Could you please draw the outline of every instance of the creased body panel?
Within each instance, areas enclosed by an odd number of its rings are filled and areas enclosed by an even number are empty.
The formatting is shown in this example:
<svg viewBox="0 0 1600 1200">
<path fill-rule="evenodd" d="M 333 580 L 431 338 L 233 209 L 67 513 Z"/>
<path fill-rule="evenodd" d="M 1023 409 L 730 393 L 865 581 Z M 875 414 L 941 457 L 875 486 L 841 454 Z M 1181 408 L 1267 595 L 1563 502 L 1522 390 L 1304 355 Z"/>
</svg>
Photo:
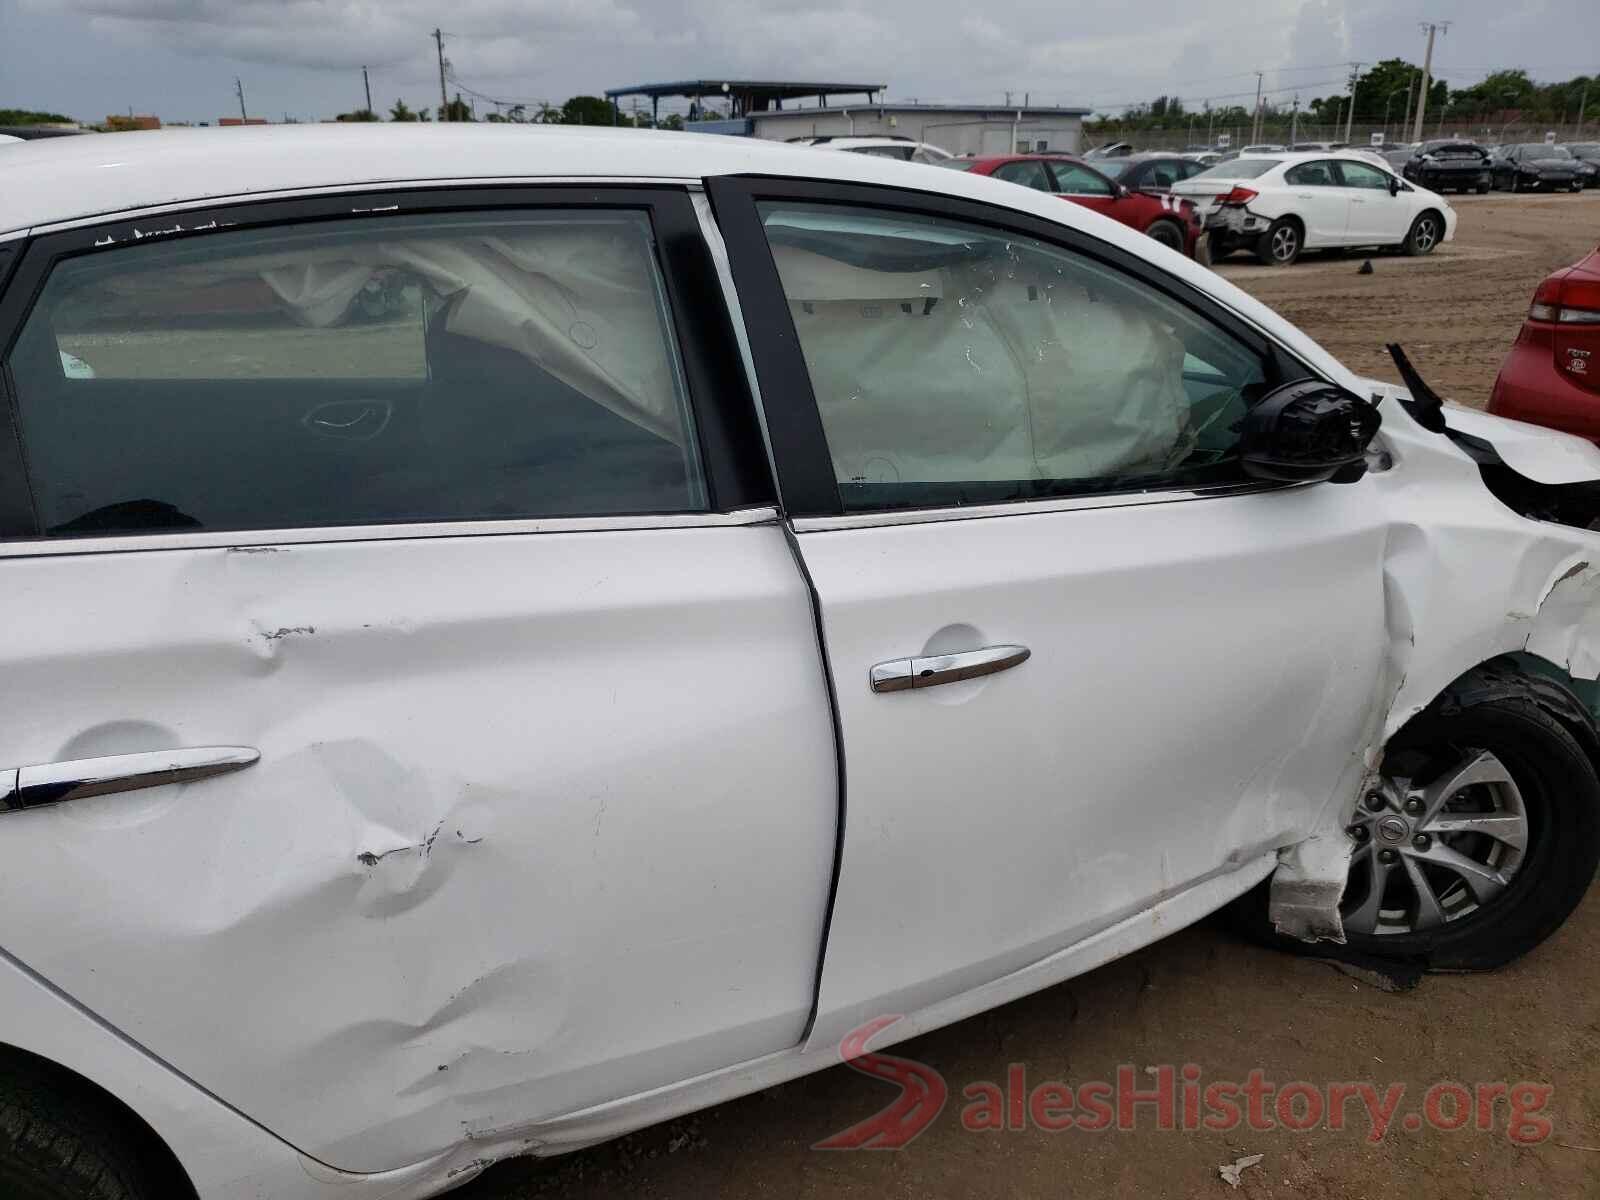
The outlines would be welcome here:
<svg viewBox="0 0 1600 1200">
<path fill-rule="evenodd" d="M 1304 839 L 1361 775 L 1361 754 L 1382 688 L 1384 514 L 1370 486 L 1309 488 L 1161 504 L 805 533 L 799 540 L 821 600 L 839 703 L 848 777 L 846 835 L 816 1024 L 808 1046 L 831 1040 L 870 1017 L 914 1011 L 1019 970 L 1248 858 Z M 873 693 L 867 674 L 876 662 L 998 645 L 1027 646 L 1032 657 L 1004 673 L 924 690 Z"/>
<path fill-rule="evenodd" d="M 0 816 L 0 946 L 157 1055 L 306 1152 L 347 1170 L 376 1171 L 407 1164 L 473 1136 L 615 1098 L 794 1045 L 809 1016 L 836 827 L 833 743 L 807 598 L 778 528 L 767 526 L 468 538 L 46 557 L 0 563 L 5 627 L 0 765 L 39 763 L 190 745 L 251 745 L 261 762 L 232 775 Z"/>
</svg>

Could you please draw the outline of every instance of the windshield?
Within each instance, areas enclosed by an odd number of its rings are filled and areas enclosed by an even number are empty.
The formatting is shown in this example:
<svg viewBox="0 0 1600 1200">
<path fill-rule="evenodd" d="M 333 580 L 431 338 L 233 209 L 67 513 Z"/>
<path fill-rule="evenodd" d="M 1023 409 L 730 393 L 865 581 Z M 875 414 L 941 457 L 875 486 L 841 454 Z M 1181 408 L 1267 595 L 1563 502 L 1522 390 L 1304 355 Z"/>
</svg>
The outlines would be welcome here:
<svg viewBox="0 0 1600 1200">
<path fill-rule="evenodd" d="M 1209 178 L 1224 179 L 1252 179 L 1257 178 L 1281 164 L 1281 160 L 1271 159 L 1240 159 L 1217 164 L 1191 177 L 1191 181 L 1205 180 Z"/>
<path fill-rule="evenodd" d="M 1571 155 L 1565 146 L 1551 145 L 1541 143 L 1537 144 L 1525 144 L 1522 149 L 1530 157 L 1540 159 L 1561 159 L 1570 158 Z"/>
<path fill-rule="evenodd" d="M 1421 152 L 1443 158 L 1477 158 L 1483 156 L 1483 151 L 1475 145 L 1468 143 L 1446 142 L 1436 142 L 1424 145 Z"/>
<path fill-rule="evenodd" d="M 936 165 L 950 169 L 961 171 L 970 171 L 977 161 L 973 159 L 942 159 L 937 161 Z"/>
<path fill-rule="evenodd" d="M 1134 164 L 1126 159 L 1108 159 L 1103 161 L 1097 160 L 1096 167 L 1101 173 L 1115 179 L 1119 179 L 1129 171 Z"/>
</svg>

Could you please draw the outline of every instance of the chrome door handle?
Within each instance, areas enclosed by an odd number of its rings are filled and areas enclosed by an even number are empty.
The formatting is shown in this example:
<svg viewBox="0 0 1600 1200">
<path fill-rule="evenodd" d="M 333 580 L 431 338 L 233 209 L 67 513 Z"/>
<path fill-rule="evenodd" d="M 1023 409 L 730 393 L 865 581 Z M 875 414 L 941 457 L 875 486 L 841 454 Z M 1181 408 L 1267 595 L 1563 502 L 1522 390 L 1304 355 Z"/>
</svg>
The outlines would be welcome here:
<svg viewBox="0 0 1600 1200">
<path fill-rule="evenodd" d="M 259 761 L 259 752 L 253 748 L 234 746 L 210 746 L 90 758 L 0 770 L 0 813 L 35 808 L 74 799 L 196 780 L 242 769 Z"/>
<path fill-rule="evenodd" d="M 1017 666 L 1028 659 L 1032 653 L 1027 647 L 1016 645 L 997 645 L 959 653 L 892 660 L 874 665 L 870 673 L 871 689 L 878 693 L 918 689 L 989 675 Z"/>
</svg>

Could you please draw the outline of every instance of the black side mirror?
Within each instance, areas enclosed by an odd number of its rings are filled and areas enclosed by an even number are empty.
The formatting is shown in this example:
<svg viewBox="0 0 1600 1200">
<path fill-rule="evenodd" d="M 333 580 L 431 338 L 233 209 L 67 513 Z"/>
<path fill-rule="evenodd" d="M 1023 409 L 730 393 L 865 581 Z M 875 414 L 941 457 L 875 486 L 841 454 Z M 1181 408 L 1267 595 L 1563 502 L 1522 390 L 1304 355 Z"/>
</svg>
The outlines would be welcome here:
<svg viewBox="0 0 1600 1200">
<path fill-rule="evenodd" d="M 1365 473 L 1365 451 L 1382 422 L 1376 407 L 1364 399 L 1324 380 L 1304 379 L 1274 389 L 1249 409 L 1239 426 L 1241 462 L 1247 474 L 1255 478 L 1277 482 L 1354 482 Z"/>
<path fill-rule="evenodd" d="M 1392 196 L 1398 196 L 1400 189 L 1400 183 L 1398 179 L 1391 175 L 1388 180 L 1388 190 Z"/>
</svg>

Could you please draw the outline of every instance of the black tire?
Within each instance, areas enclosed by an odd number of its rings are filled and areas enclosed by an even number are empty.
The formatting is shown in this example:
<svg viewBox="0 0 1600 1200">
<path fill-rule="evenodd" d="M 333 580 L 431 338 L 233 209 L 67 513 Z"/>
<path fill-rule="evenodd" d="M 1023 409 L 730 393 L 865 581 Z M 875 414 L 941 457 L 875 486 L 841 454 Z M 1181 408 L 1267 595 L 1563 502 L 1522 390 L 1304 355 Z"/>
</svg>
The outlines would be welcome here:
<svg viewBox="0 0 1600 1200">
<path fill-rule="evenodd" d="M 1403 252 L 1408 256 L 1414 257 L 1430 254 L 1444 238 L 1445 224 L 1443 217 L 1433 210 L 1426 210 L 1415 218 L 1402 246 Z"/>
<path fill-rule="evenodd" d="M 161 1200 L 194 1195 L 186 1180 L 175 1179 L 169 1164 L 158 1162 L 128 1114 L 119 1111 L 115 1103 L 49 1063 L 9 1053 L 0 1062 L 0 1195 L 7 1200 Z"/>
<path fill-rule="evenodd" d="M 1253 250 L 1259 262 L 1266 266 L 1285 267 L 1290 266 L 1299 259 L 1304 247 L 1303 227 L 1294 218 L 1285 217 L 1277 219 L 1257 241 Z"/>
<path fill-rule="evenodd" d="M 1471 748 L 1489 750 L 1508 769 L 1521 794 L 1528 816 L 1528 841 L 1520 867 L 1507 888 L 1491 901 L 1439 927 L 1419 932 L 1347 935 L 1347 945 L 1307 944 L 1275 933 L 1267 919 L 1265 886 L 1238 901 L 1233 917 L 1251 935 L 1297 953 L 1357 960 L 1390 959 L 1434 970 L 1492 970 L 1523 956 L 1554 933 L 1583 898 L 1600 864 L 1600 783 L 1593 755 L 1599 745 L 1586 715 L 1572 694 L 1549 680 L 1535 680 L 1503 665 L 1490 664 L 1467 675 L 1403 728 L 1385 749 L 1385 771 L 1417 770 L 1417 780 L 1427 779 L 1427 764 Z"/>
<path fill-rule="evenodd" d="M 1487 194 L 1490 190 L 1490 186 L 1487 184 L 1481 184 L 1476 188 L 1477 194 L 1482 195 Z"/>
<path fill-rule="evenodd" d="M 1181 254 L 1185 252 L 1185 232 L 1175 223 L 1164 219 L 1155 221 L 1146 230 L 1147 235 L 1159 243 Z"/>
</svg>

